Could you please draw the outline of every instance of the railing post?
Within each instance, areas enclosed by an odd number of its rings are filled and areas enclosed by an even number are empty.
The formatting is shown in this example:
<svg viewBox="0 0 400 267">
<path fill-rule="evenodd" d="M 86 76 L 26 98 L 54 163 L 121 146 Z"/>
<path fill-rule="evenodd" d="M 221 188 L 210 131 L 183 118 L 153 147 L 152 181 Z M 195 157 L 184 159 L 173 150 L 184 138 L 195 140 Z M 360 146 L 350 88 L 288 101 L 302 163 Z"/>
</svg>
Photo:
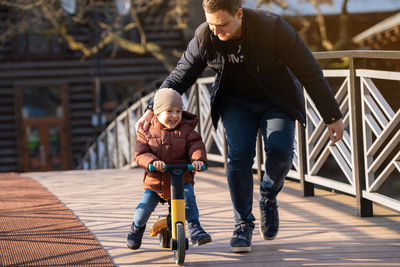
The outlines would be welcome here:
<svg viewBox="0 0 400 267">
<path fill-rule="evenodd" d="M 123 118 L 122 124 L 123 122 L 124 129 L 123 129 L 125 133 L 127 138 L 128 152 L 128 159 L 125 159 L 127 163 L 126 165 L 129 165 L 131 161 L 131 156 L 130 149 L 131 145 L 129 136 L 130 136 L 129 121 L 128 123 L 129 117 L 128 118 L 127 106 L 126 108 L 125 106 L 123 114 L 124 113 L 126 114 Z M 125 155 L 124 156 L 125 158 Z"/>
<path fill-rule="evenodd" d="M 297 140 L 298 140 L 297 144 L 299 163 L 299 173 L 300 183 L 301 195 L 304 197 L 310 197 L 314 196 L 314 184 L 306 181 L 305 179 L 305 175 L 307 171 L 307 163 L 306 142 L 305 129 L 297 120 L 296 124 L 297 128 Z"/>
<path fill-rule="evenodd" d="M 107 169 L 111 167 L 112 165 L 111 156 L 111 152 L 112 148 L 110 148 L 109 143 L 109 133 L 108 129 L 106 129 L 105 136 L 105 144 L 106 142 L 105 151 L 106 155 Z"/>
<path fill-rule="evenodd" d="M 120 164 L 120 151 L 119 146 L 118 129 L 118 125 L 117 120 L 113 121 L 115 122 L 114 127 L 114 136 L 115 140 L 114 138 L 116 153 L 116 157 L 117 161 L 116 168 L 120 168 L 121 167 Z"/>
<path fill-rule="evenodd" d="M 372 203 L 370 200 L 363 198 L 362 193 L 366 187 L 365 178 L 365 174 L 364 159 L 362 119 L 363 119 L 362 112 L 362 101 L 360 80 L 356 76 L 356 69 L 358 68 L 365 67 L 365 59 L 361 62 L 357 62 L 353 56 L 350 56 L 349 60 L 350 76 L 350 90 L 349 94 L 350 108 L 350 122 L 351 128 L 350 128 L 352 143 L 353 171 L 356 195 L 357 212 L 360 217 L 369 217 L 373 216 L 373 208 Z"/>
<path fill-rule="evenodd" d="M 96 75 L 95 80 L 95 98 L 96 96 L 95 105 L 96 105 L 95 110 L 97 118 L 97 122 L 96 133 L 97 136 L 94 142 L 96 143 L 96 167 L 97 169 L 100 165 L 100 159 L 99 154 L 100 154 L 98 142 L 98 136 L 100 135 L 102 127 L 102 123 L 101 96 L 101 83 L 100 79 L 98 75 Z"/>
</svg>

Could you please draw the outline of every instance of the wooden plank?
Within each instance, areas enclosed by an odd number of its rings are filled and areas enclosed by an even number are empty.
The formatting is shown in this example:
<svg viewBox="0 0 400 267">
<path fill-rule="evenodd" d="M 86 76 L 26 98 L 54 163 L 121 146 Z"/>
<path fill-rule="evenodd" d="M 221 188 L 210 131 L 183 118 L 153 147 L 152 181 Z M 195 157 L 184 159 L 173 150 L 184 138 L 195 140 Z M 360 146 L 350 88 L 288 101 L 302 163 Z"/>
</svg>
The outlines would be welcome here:
<svg viewBox="0 0 400 267">
<path fill-rule="evenodd" d="M 45 79 L 35 77 L 25 79 L 21 79 L 17 81 L 17 86 L 25 86 L 35 84 L 46 85 L 44 84 L 52 85 L 62 83 L 90 83 L 94 80 L 93 76 L 74 76 L 68 77 L 68 80 L 65 76 L 57 77 L 49 77 Z M 154 73 L 142 73 L 138 74 L 134 73 L 124 75 L 120 75 L 117 73 L 107 76 L 101 76 L 101 82 L 116 82 L 120 83 L 121 81 L 128 82 L 136 81 L 141 80 L 149 81 L 159 79 L 161 75 L 165 75 L 165 70 L 164 72 Z M 9 85 L 13 80 L 0 80 L 0 86 L 5 85 Z"/>
<path fill-rule="evenodd" d="M 395 80 L 400 80 L 400 74 L 399 72 L 389 71 L 374 70 L 366 69 L 357 69 L 356 72 L 357 76 L 364 76 L 370 78 L 378 79 Z"/>
<path fill-rule="evenodd" d="M 369 192 L 373 192 L 378 190 L 378 189 L 383 183 L 386 179 L 392 172 L 396 167 L 396 161 L 400 156 L 400 150 L 396 155 L 385 168 L 374 181 L 371 185 L 367 187 Z"/>
<path fill-rule="evenodd" d="M 0 114 L 0 122 L 4 123 L 5 122 L 11 122 L 15 123 L 14 119 L 15 120 L 14 114 Z"/>
<path fill-rule="evenodd" d="M 13 156 L 9 156 L 5 157 L 0 157 L 0 164 L 3 165 L 10 165 L 10 167 L 13 166 L 14 168 L 12 168 L 15 172 L 15 168 L 17 166 L 16 161 L 17 163 L 17 157 Z"/>
<path fill-rule="evenodd" d="M 300 266 L 306 265 L 324 266 L 345 266 L 349 265 L 364 266 L 399 266 L 400 258 L 400 217 L 398 213 L 378 205 L 374 206 L 375 217 L 362 218 L 357 215 L 355 198 L 349 196 L 315 188 L 315 197 L 300 198 L 299 183 L 288 180 L 278 198 L 280 217 L 280 232 L 274 241 L 264 241 L 258 231 L 259 216 L 258 207 L 258 180 L 255 176 L 253 213 L 256 218 L 256 228 L 253 235 L 252 252 L 240 254 L 230 253 L 229 242 L 233 228 L 233 214 L 226 177 L 222 168 L 210 168 L 205 172 L 197 173 L 195 190 L 203 227 L 210 233 L 213 239 L 212 243 L 195 248 L 190 245 L 185 261 L 186 266 Z M 128 170 L 106 170 L 47 173 L 37 173 L 31 174 L 52 192 L 72 210 L 96 237 L 112 258 L 115 264 L 121 266 L 174 266 L 172 252 L 159 247 L 157 238 L 151 238 L 147 228 L 143 238 L 142 247 L 134 252 L 126 248 L 125 239 L 131 223 L 134 209 L 141 197 L 143 170 L 139 168 Z M 166 213 L 167 205 L 159 205 L 151 216 L 148 225 L 152 224 L 158 216 Z"/>
<path fill-rule="evenodd" d="M 367 157 L 372 156 L 373 156 L 382 145 L 389 135 L 393 132 L 395 128 L 400 122 L 400 110 L 398 110 L 393 118 L 389 123 L 387 126 L 380 135 L 379 135 L 370 148 L 367 148 L 368 150 L 366 154 Z"/>
<path fill-rule="evenodd" d="M 355 189 L 351 185 L 340 182 L 334 181 L 334 180 L 323 177 L 316 175 L 306 175 L 306 181 L 317 185 L 321 185 L 336 190 L 350 194 L 355 195 Z"/>
<path fill-rule="evenodd" d="M 393 117 L 395 113 L 382 95 L 378 88 L 377 88 L 373 82 L 370 78 L 365 78 L 364 76 L 363 82 L 366 86 L 368 88 L 368 92 L 374 97 L 374 99 L 378 105 L 379 105 L 382 110 L 389 118 L 393 118 Z M 398 72 L 399 76 L 400 78 L 400 74 Z"/>
<path fill-rule="evenodd" d="M 397 199 L 391 198 L 382 194 L 371 192 L 373 193 L 369 192 L 363 191 L 363 197 L 364 197 L 373 201 L 381 204 L 391 208 L 399 212 L 400 212 L 400 201 Z"/>
<path fill-rule="evenodd" d="M 89 60 L 82 61 L 80 60 L 58 60 L 56 61 L 35 61 L 13 62 L 8 62 L 4 64 L 0 65 L 0 70 L 7 70 L 30 69 L 36 69 L 59 68 L 93 68 L 93 62 Z M 159 64 L 159 62 L 156 58 L 152 57 L 144 56 L 135 56 L 128 58 L 106 58 L 102 59 L 102 63 L 107 66 L 130 65 L 146 65 Z"/>
<path fill-rule="evenodd" d="M 388 121 L 377 105 L 374 101 L 372 97 L 370 95 L 366 95 L 364 98 L 364 101 L 372 113 L 377 119 L 382 128 L 384 128 L 387 126 L 388 122 Z"/>
<path fill-rule="evenodd" d="M 323 73 L 325 77 L 348 77 L 349 75 L 349 70 L 347 69 L 339 69 L 335 70 L 323 70 Z"/>
<path fill-rule="evenodd" d="M 375 136 L 379 136 L 381 134 L 382 130 L 376 122 L 372 115 L 370 114 L 366 114 L 364 117 L 365 121 L 368 125 L 375 135 Z"/>
<path fill-rule="evenodd" d="M 10 79 L 44 77 L 60 77 L 83 76 L 95 76 L 94 68 L 90 67 L 86 68 L 80 68 L 68 69 L 58 66 L 58 68 L 44 69 L 21 70 L 17 70 L 13 71 L 7 70 L 0 72 L 0 79 Z M 164 66 L 149 65 L 147 66 L 139 66 L 117 67 L 109 67 L 102 71 L 102 76 L 105 76 L 114 74 L 118 74 L 118 75 L 126 73 L 138 74 L 147 73 L 163 73 L 166 71 Z"/>
<path fill-rule="evenodd" d="M 394 135 L 394 136 L 375 159 L 371 166 L 368 166 L 367 173 L 375 173 L 384 161 L 396 147 L 400 142 L 400 131 Z"/>
<path fill-rule="evenodd" d="M 351 185 L 354 185 L 354 182 L 352 178 L 352 171 L 351 166 L 352 168 L 351 162 L 350 165 L 344 156 L 341 152 L 336 145 L 334 146 L 329 146 L 330 151 L 332 156 L 333 156 L 336 161 L 336 162 L 342 171 L 345 175 L 347 179 Z"/>
</svg>

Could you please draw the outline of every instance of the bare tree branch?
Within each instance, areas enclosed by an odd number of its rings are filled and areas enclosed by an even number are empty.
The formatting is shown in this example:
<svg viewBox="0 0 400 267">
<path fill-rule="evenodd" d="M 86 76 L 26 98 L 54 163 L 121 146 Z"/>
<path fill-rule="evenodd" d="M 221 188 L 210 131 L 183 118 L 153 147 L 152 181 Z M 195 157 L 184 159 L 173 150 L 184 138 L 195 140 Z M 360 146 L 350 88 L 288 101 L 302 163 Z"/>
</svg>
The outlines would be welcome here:
<svg viewBox="0 0 400 267">
<path fill-rule="evenodd" d="M 264 4 L 268 6 L 268 5 L 275 4 L 278 6 L 279 6 L 284 9 L 286 9 L 288 8 L 288 4 L 287 4 L 286 0 L 257 0 L 256 6 L 257 8 Z"/>
<path fill-rule="evenodd" d="M 349 15 L 347 9 L 348 0 L 343 1 L 340 15 L 339 24 L 339 38 L 334 42 L 330 40 L 328 36 L 326 27 L 325 18 L 320 7 L 321 4 L 326 4 L 333 5 L 333 0 L 297 0 L 300 2 L 307 2 L 311 3 L 317 12 L 315 20 L 318 26 L 320 38 L 322 47 L 328 51 L 342 49 L 349 46 L 350 42 L 349 37 Z M 258 0 L 256 6 L 259 7 L 264 4 L 269 5 L 274 4 L 282 8 L 286 9 L 290 9 L 299 15 L 295 18 L 302 20 L 300 22 L 303 26 L 299 31 L 299 33 L 304 39 L 311 25 L 309 21 L 301 17 L 301 12 L 298 10 L 291 9 L 291 6 L 287 4 L 286 0 Z"/>
<path fill-rule="evenodd" d="M 344 0 L 342 5 L 340 18 L 339 21 L 339 37 L 337 41 L 334 46 L 334 50 L 339 50 L 349 46 L 350 42 L 349 29 L 349 15 L 347 10 L 347 6 L 348 0 Z"/>
<path fill-rule="evenodd" d="M 70 16 L 65 13 L 58 0 L 20 0 L 16 1 L 6 0 L 0 0 L 0 6 L 7 7 L 14 12 L 8 12 L 6 31 L 0 33 L 0 46 L 20 34 L 42 34 L 57 35 L 64 41 L 69 49 L 73 51 L 80 51 L 85 59 L 98 53 L 107 46 L 112 49 L 110 56 L 115 56 L 119 48 L 137 54 L 149 53 L 161 61 L 169 69 L 169 56 L 157 45 L 147 41 L 147 36 L 141 22 L 149 18 L 143 15 L 150 16 L 152 20 L 158 19 L 170 28 L 174 27 L 181 28 L 186 27 L 186 12 L 187 0 L 171 0 L 167 2 L 162 0 L 133 0 L 128 17 L 123 17 L 117 14 L 114 1 L 88 0 L 84 1 L 76 0 L 76 14 Z M 86 29 L 91 28 L 97 38 L 84 38 L 86 42 L 76 38 L 82 38 L 69 31 L 72 27 Z M 138 35 L 138 40 L 129 40 L 124 36 L 134 29 Z"/>
<path fill-rule="evenodd" d="M 310 0 L 314 7 L 317 11 L 316 21 L 318 24 L 321 37 L 321 41 L 322 45 L 325 49 L 329 51 L 333 50 L 333 45 L 329 40 L 327 36 L 325 22 L 325 20 L 320 7 L 319 4 L 318 0 Z"/>
<path fill-rule="evenodd" d="M 19 9 L 24 10 L 29 10 L 38 6 L 42 5 L 45 1 L 46 0 L 42 0 L 30 1 L 31 0 L 25 1 L 20 1 L 16 2 L 3 0 L 0 3 L 0 4 L 5 6 Z"/>
</svg>

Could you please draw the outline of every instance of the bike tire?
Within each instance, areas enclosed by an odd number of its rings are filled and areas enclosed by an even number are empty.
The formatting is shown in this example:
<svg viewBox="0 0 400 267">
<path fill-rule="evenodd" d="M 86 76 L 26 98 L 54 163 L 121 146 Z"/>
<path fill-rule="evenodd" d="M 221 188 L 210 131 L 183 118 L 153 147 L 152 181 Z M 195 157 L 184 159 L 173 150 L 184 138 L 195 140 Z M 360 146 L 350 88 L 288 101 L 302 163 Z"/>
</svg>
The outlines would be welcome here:
<svg viewBox="0 0 400 267">
<path fill-rule="evenodd" d="M 167 228 L 162 228 L 160 231 L 159 236 L 160 246 L 163 248 L 169 248 L 170 246 L 171 235 Z"/>
<path fill-rule="evenodd" d="M 176 264 L 181 265 L 184 263 L 185 256 L 186 250 L 186 244 L 185 231 L 183 223 L 177 223 L 175 227 L 176 231 L 176 241 L 177 243 L 176 250 L 173 251 L 174 255 L 174 259 Z"/>
</svg>

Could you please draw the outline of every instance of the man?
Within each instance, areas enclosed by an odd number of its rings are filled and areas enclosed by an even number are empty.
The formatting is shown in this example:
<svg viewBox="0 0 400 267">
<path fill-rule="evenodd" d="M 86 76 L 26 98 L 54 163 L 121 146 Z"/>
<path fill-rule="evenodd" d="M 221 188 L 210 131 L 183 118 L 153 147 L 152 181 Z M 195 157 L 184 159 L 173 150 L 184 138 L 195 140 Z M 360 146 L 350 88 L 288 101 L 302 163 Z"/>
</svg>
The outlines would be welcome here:
<svg viewBox="0 0 400 267">
<path fill-rule="evenodd" d="M 235 228 L 230 243 L 232 252 L 250 252 L 255 218 L 252 213 L 253 185 L 252 167 L 255 154 L 256 135 L 259 128 L 263 136 L 266 154 L 265 173 L 260 188 L 260 231 L 264 239 L 271 240 L 276 237 L 279 227 L 279 220 L 276 197 L 282 188 L 286 176 L 292 165 L 295 127 L 295 119 L 305 126 L 306 120 L 304 98 L 299 80 L 313 100 L 327 126 L 332 142 L 336 142 L 342 138 L 344 127 L 340 110 L 332 92 L 321 71 L 320 67 L 295 30 L 278 15 L 261 10 L 242 8 L 240 0 L 203 0 L 203 7 L 206 17 L 206 22 L 199 26 L 177 66 L 159 88 L 171 87 L 182 94 L 192 85 L 207 66 L 214 70 L 217 74 L 211 93 L 211 117 L 215 128 L 220 117 L 225 129 L 228 147 L 228 181 L 235 217 Z M 151 102 L 146 112 L 136 125 L 147 130 L 152 114 L 152 107 Z"/>
</svg>

